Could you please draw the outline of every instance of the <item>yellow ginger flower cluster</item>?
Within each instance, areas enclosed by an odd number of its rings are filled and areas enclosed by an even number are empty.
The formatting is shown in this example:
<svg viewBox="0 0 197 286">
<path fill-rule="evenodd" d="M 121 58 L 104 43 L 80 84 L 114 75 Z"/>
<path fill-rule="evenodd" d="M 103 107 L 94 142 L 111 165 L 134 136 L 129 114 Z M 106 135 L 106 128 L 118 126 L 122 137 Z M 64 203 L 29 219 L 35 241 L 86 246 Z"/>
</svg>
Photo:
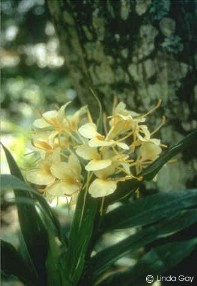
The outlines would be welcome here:
<svg viewBox="0 0 197 286">
<path fill-rule="evenodd" d="M 58 110 L 54 110 L 43 113 L 40 119 L 34 121 L 34 128 L 32 142 L 33 146 L 39 151 L 40 157 L 33 168 L 26 173 L 26 177 L 28 181 L 38 186 L 38 189 L 44 193 L 49 200 L 59 197 L 66 196 L 70 196 L 75 200 L 82 189 L 87 189 L 91 196 L 95 198 L 100 197 L 104 197 L 111 194 L 116 190 L 118 182 L 128 180 L 132 178 L 139 178 L 140 172 L 158 157 L 162 150 L 160 140 L 152 137 L 155 131 L 151 133 L 145 123 L 147 115 L 151 113 L 153 110 L 143 115 L 127 110 L 125 105 L 122 101 L 113 108 L 112 115 L 106 118 L 103 123 L 103 132 L 98 130 L 97 126 L 93 121 L 87 106 L 83 107 L 72 115 L 66 115 L 65 111 L 70 102 L 68 102 Z"/>
</svg>

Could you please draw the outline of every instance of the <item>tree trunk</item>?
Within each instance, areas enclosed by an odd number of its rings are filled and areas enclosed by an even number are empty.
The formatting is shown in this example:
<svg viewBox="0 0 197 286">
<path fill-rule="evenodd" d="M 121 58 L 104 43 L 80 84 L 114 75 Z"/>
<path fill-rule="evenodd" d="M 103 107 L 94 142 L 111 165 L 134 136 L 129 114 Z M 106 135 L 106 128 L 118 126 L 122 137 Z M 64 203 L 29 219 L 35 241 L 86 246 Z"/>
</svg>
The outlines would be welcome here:
<svg viewBox="0 0 197 286">
<path fill-rule="evenodd" d="M 78 96 L 82 104 L 88 104 L 93 114 L 97 115 L 97 108 L 94 98 L 89 90 L 90 86 L 100 99 L 106 112 L 110 113 L 114 96 L 126 103 L 128 108 L 137 112 L 147 111 L 157 103 L 158 99 L 162 99 L 162 105 L 153 117 L 154 124 L 158 124 L 162 114 L 167 118 L 166 126 L 161 129 L 162 142 L 169 144 L 175 143 L 196 127 L 195 100 L 197 93 L 197 87 L 195 83 L 195 52 L 196 36 L 195 9 L 197 5 L 197 1 L 178 0 L 108 0 L 104 1 L 92 0 L 47 0 L 47 4 L 52 20 L 55 25 L 67 66 L 70 72 L 71 77 Z M 193 150 L 187 150 L 179 157 L 177 162 L 170 164 L 163 168 L 158 177 L 157 186 L 160 190 L 175 190 L 194 186 L 196 178 L 197 168 Z"/>
</svg>

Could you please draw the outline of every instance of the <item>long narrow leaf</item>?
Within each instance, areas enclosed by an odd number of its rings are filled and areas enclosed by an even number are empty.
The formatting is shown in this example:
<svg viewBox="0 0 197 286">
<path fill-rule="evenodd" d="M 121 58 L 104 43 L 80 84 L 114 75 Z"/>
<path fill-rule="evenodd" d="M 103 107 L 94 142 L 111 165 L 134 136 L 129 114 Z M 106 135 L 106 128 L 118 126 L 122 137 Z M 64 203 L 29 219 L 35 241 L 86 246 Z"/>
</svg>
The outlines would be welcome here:
<svg viewBox="0 0 197 286">
<path fill-rule="evenodd" d="M 28 185 L 23 181 L 22 181 L 16 177 L 12 175 L 6 174 L 2 174 L 1 176 L 0 174 L 1 188 L 2 186 L 1 191 L 6 190 L 13 189 L 17 190 L 26 191 L 26 194 L 30 192 L 36 196 L 42 197 L 41 196 L 41 194 L 40 194 L 34 190 Z"/>
<path fill-rule="evenodd" d="M 23 181 L 24 181 L 22 174 L 14 159 L 8 149 L 2 144 L 1 144 L 4 150 L 6 157 L 9 167 L 11 174 L 16 176 L 19 179 Z"/>
<path fill-rule="evenodd" d="M 47 285 L 47 278 L 45 264 L 46 259 L 48 251 L 48 239 L 47 232 L 39 215 L 35 206 L 33 205 L 20 204 L 16 204 L 18 212 L 18 216 L 21 230 L 28 253 L 28 258 L 31 260 L 33 268 L 36 269 L 36 273 L 40 286 Z M 15 161 L 10 153 L 5 146 L 3 146 L 8 163 L 10 170 L 12 175 L 16 176 L 20 180 L 24 181 L 23 177 Z M 19 189 L 14 189 L 14 193 L 17 200 L 16 201 L 20 201 L 20 198 L 24 199 L 24 198 L 28 199 L 32 198 L 30 192 L 24 192 Z"/>
<path fill-rule="evenodd" d="M 67 276 L 69 277 L 70 285 L 77 285 L 77 283 L 80 278 L 85 265 L 85 261 L 90 241 L 93 233 L 94 223 L 95 218 L 97 211 L 97 204 L 98 204 L 97 200 L 93 199 L 89 194 L 84 191 L 82 191 L 79 196 L 77 204 L 69 238 L 69 246 L 66 259 L 67 261 L 67 269 L 68 271 Z"/>
<path fill-rule="evenodd" d="M 1 269 L 4 275 L 8 276 L 13 275 L 17 277 L 28 286 L 33 286 L 37 285 L 37 281 L 35 279 L 31 270 L 30 270 L 20 254 L 11 244 L 5 241 L 1 241 L 1 265 Z"/>
<path fill-rule="evenodd" d="M 173 233 L 173 234 L 197 222 L 197 209 L 193 209 L 189 210 L 184 210 L 178 214 L 172 217 L 165 219 L 154 225 L 150 225 L 150 226 L 139 231 L 136 234 L 132 235 L 116 244 L 116 245 L 110 247 L 100 252 L 92 258 L 92 265 L 94 270 L 93 273 L 93 277 L 96 278 L 106 270 L 117 260 L 125 255 L 138 249 L 152 242 L 161 238 L 169 236 Z"/>
<path fill-rule="evenodd" d="M 156 281 L 160 280 L 160 275 L 171 269 L 179 263 L 191 253 L 197 246 L 197 238 L 186 241 L 178 242 L 171 242 L 161 246 L 152 249 L 141 258 L 135 266 L 130 268 L 126 271 L 121 273 L 115 274 L 109 277 L 98 284 L 98 286 L 117 286 L 121 285 L 128 286 L 143 286 L 147 285 L 146 277 L 155 282 Z M 176 277 L 178 282 L 179 277 Z M 179 281 L 179 282 L 181 286 L 181 281 Z"/>
<path fill-rule="evenodd" d="M 99 133 L 102 133 L 103 131 L 103 114 L 102 107 L 101 103 L 99 99 L 94 92 L 92 88 L 90 88 L 90 90 L 98 105 L 99 112 L 97 120 L 97 129 Z"/>
<path fill-rule="evenodd" d="M 27 200 L 31 200 L 39 203 L 42 208 L 52 220 L 56 228 L 56 232 L 58 232 L 60 237 L 61 237 L 61 233 L 59 233 L 60 229 L 60 226 L 58 221 L 52 210 L 47 203 L 43 196 L 39 193 L 33 189 L 23 181 L 13 175 L 3 174 L 1 176 L 0 174 L 1 187 L 1 191 L 13 189 L 14 191 L 19 190 L 21 195 L 19 196 L 19 200 L 17 200 L 18 202 L 22 201 L 21 199 L 27 198 Z M 26 195 L 29 194 L 28 196 Z"/>
<path fill-rule="evenodd" d="M 143 226 L 149 224 L 154 223 L 166 217 L 170 217 L 180 210 L 192 207 L 197 206 L 197 189 L 189 189 L 185 191 L 170 192 L 166 193 L 159 193 L 145 197 L 124 205 L 119 207 L 105 215 L 102 222 L 100 231 L 101 233 L 108 232 L 115 229 L 119 229 L 137 226 Z"/>
<path fill-rule="evenodd" d="M 65 260 L 61 259 L 62 257 L 62 251 L 67 249 L 67 246 L 64 241 L 59 239 L 58 235 L 55 235 L 56 231 L 54 228 L 54 226 L 53 222 L 48 215 L 44 212 L 43 211 L 42 216 L 43 222 L 48 231 L 49 244 L 48 249 L 48 253 L 46 261 L 47 277 L 47 286 L 51 286 L 58 285 L 66 286 L 67 284 L 66 285 L 67 278 L 65 274 L 66 272 L 66 267 Z"/>
</svg>

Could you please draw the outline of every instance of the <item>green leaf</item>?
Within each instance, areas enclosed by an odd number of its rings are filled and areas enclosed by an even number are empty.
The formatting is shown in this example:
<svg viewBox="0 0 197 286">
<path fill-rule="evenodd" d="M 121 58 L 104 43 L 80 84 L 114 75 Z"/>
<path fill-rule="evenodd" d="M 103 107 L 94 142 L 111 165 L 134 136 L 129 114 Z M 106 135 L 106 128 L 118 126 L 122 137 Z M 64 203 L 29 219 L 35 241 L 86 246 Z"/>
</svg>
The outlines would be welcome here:
<svg viewBox="0 0 197 286">
<path fill-rule="evenodd" d="M 12 189 L 24 191 L 32 193 L 36 196 L 42 197 L 41 196 L 38 192 L 34 190 L 28 185 L 23 181 L 22 181 L 16 177 L 12 175 L 6 174 L 2 174 L 1 176 L 0 174 L 0 179 L 2 188 L 1 191 L 5 190 L 9 190 Z"/>
<path fill-rule="evenodd" d="M 120 273 L 112 275 L 97 285 L 100 286 L 117 286 L 121 285 L 128 286 L 137 286 L 135 285 L 143 286 L 147 285 L 146 280 L 146 276 L 151 275 L 153 276 L 154 281 L 157 281 L 157 277 L 171 269 L 179 263 L 185 258 L 190 255 L 192 251 L 196 249 L 197 245 L 197 238 L 186 241 L 178 242 L 171 242 L 158 247 L 153 248 L 140 259 L 134 267 L 130 267 L 127 271 Z M 179 274 L 184 274 L 183 272 Z"/>
<path fill-rule="evenodd" d="M 6 157 L 9 167 L 11 174 L 16 176 L 19 179 L 23 181 L 24 181 L 22 174 L 15 161 L 8 149 L 2 144 L 1 144 L 4 150 Z"/>
<path fill-rule="evenodd" d="M 88 248 L 91 242 L 92 234 L 93 236 L 94 223 L 97 212 L 97 207 L 98 201 L 93 198 L 88 194 L 86 190 L 80 192 L 76 208 L 69 238 L 69 246 L 67 254 L 66 252 L 67 269 L 67 273 L 68 279 L 70 283 L 65 285 L 76 285 L 82 274 L 84 268 L 87 255 Z"/>
<path fill-rule="evenodd" d="M 188 210 L 183 210 L 171 217 L 164 219 L 157 223 L 140 230 L 136 234 L 129 236 L 129 237 L 110 247 L 101 251 L 97 254 L 91 259 L 91 263 L 93 268 L 93 277 L 96 278 L 109 268 L 115 261 L 131 252 L 135 251 L 142 247 L 143 247 L 152 242 L 171 235 L 197 222 L 197 209 L 190 209 Z"/>
<path fill-rule="evenodd" d="M 47 277 L 47 286 L 62 285 L 66 286 L 67 277 L 65 276 L 66 268 L 65 260 L 61 260 L 62 252 L 62 250 L 66 251 L 67 247 L 67 246 L 64 241 L 59 239 L 58 235 L 55 235 L 55 231 L 53 222 L 51 221 L 50 217 L 43 213 L 43 221 L 45 226 L 48 230 L 48 236 L 49 240 L 48 253 L 46 261 Z"/>
<path fill-rule="evenodd" d="M 102 106 L 100 101 L 94 92 L 92 88 L 90 88 L 90 90 L 98 105 L 99 109 L 99 115 L 97 120 L 97 124 L 95 125 L 97 125 L 97 129 L 99 133 L 102 133 L 103 131 L 103 115 Z"/>
<path fill-rule="evenodd" d="M 35 269 L 35 274 L 41 286 L 47 285 L 47 278 L 45 264 L 46 259 L 48 251 L 48 238 L 47 231 L 43 224 L 35 205 L 24 204 L 20 204 L 20 199 L 24 199 L 31 200 L 32 198 L 36 200 L 29 191 L 25 192 L 19 189 L 13 188 L 16 199 L 16 204 L 18 212 L 18 216 L 21 230 L 24 240 L 27 252 L 27 259 L 31 260 L 31 265 L 32 269 Z M 24 181 L 23 177 L 15 161 L 10 153 L 5 146 L 3 146 L 8 163 L 11 173 L 11 174 L 15 176 L 20 180 Z"/>
<path fill-rule="evenodd" d="M 1 241 L 1 254 L 2 260 L 1 269 L 4 275 L 8 276 L 13 275 L 17 277 L 24 283 L 29 286 L 33 286 L 37 285 L 37 282 L 34 277 L 32 272 L 27 265 L 20 254 L 10 243 L 3 241 Z"/>
<path fill-rule="evenodd" d="M 61 274 L 59 262 L 60 261 L 61 249 L 60 245 L 61 246 L 60 242 L 57 241 L 52 232 L 49 235 L 49 250 L 46 262 L 47 274 L 47 278 L 48 282 L 47 286 L 62 285 L 67 285 L 62 283 L 61 282 Z"/>
<path fill-rule="evenodd" d="M 189 134 L 182 140 L 173 146 L 168 149 L 160 155 L 160 157 L 147 167 L 141 174 L 143 176 L 144 180 L 152 180 L 156 175 L 165 163 L 166 163 L 176 155 L 192 145 L 196 146 L 197 140 L 197 129 L 194 130 L 194 131 Z"/>
<path fill-rule="evenodd" d="M 100 229 L 100 233 L 108 232 L 115 229 L 119 229 L 137 226 L 142 226 L 154 223 L 164 218 L 170 217 L 181 210 L 196 206 L 197 206 L 197 189 L 188 189 L 190 190 L 173 192 L 163 193 L 159 193 L 142 198 L 123 205 L 110 212 L 104 216 Z"/>
<path fill-rule="evenodd" d="M 25 198 L 28 203 L 29 202 L 32 202 L 32 204 L 38 203 L 42 209 L 50 218 L 53 222 L 56 228 L 56 232 L 58 232 L 60 237 L 63 235 L 60 232 L 60 226 L 58 221 L 55 215 L 42 195 L 33 189 L 23 181 L 12 175 L 5 174 L 1 174 L 3 175 L 0 175 L 1 187 L 1 191 L 13 189 L 14 191 L 19 190 L 22 195 L 22 191 L 23 192 L 23 196 L 19 196 L 18 203 L 23 202 L 25 202 Z M 27 193 L 28 193 L 32 196 L 28 196 L 27 199 L 26 198 Z"/>
</svg>

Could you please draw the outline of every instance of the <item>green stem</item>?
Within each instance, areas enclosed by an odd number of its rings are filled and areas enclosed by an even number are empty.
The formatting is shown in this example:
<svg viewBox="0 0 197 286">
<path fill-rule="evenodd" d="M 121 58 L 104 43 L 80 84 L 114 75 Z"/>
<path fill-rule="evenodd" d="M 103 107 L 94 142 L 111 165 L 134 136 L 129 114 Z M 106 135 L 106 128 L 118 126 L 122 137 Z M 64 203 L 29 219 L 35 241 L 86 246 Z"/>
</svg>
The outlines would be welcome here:
<svg viewBox="0 0 197 286">
<path fill-rule="evenodd" d="M 86 189 L 81 191 L 79 196 L 72 224 L 71 229 L 69 240 L 69 245 L 66 259 L 68 283 L 64 286 L 76 286 L 83 273 L 84 268 L 87 255 L 87 251 L 92 239 L 93 235 L 94 223 L 97 211 L 98 200 L 91 197 Z"/>
</svg>

